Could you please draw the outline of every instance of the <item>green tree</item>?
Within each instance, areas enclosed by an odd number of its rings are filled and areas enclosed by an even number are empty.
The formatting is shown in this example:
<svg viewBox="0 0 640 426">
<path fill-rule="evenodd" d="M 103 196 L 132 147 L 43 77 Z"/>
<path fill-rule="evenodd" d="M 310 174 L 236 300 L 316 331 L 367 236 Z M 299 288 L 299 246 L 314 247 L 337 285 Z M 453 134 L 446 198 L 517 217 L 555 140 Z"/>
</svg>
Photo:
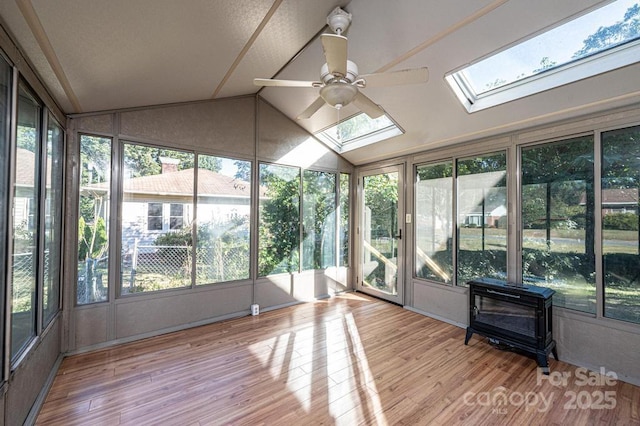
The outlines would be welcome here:
<svg viewBox="0 0 640 426">
<path fill-rule="evenodd" d="M 532 70 L 534 74 L 536 74 L 552 68 L 556 66 L 557 62 L 556 61 L 552 61 L 548 56 L 546 56 L 541 59 L 540 64 L 540 68 Z"/>
<path fill-rule="evenodd" d="M 251 162 L 239 160 L 234 162 L 234 164 L 236 167 L 236 172 L 234 176 L 237 179 L 249 182 L 251 181 Z"/>
<path fill-rule="evenodd" d="M 583 42 L 583 47 L 573 54 L 573 58 L 581 58 L 600 51 L 604 49 L 630 39 L 637 38 L 640 33 L 640 4 L 635 4 L 626 11 L 622 20 L 611 25 L 599 28 L 596 32 L 588 36 Z"/>
<path fill-rule="evenodd" d="M 91 260 L 97 260 L 106 254 L 107 246 L 107 236 L 105 220 L 101 217 L 96 220 L 95 223 L 86 223 L 83 217 L 79 217 L 79 230 L 83 230 L 79 234 L 78 258 L 82 261 Z"/>
<path fill-rule="evenodd" d="M 495 78 L 497 79 L 485 85 L 486 90 L 491 90 L 502 86 L 506 84 L 508 82 L 507 81 L 501 78 Z"/>
<path fill-rule="evenodd" d="M 394 173 L 384 173 L 365 177 L 364 191 L 365 205 L 371 212 L 371 218 L 370 227 L 374 238 L 391 238 L 395 237 L 397 230 L 397 219 L 396 215 L 397 211 L 398 195 L 398 176 Z"/>
<path fill-rule="evenodd" d="M 124 159 L 125 167 L 129 172 L 131 178 L 154 175 L 161 173 L 162 167 L 162 163 L 161 158 L 171 158 L 179 161 L 177 167 L 178 170 L 194 169 L 195 165 L 195 157 L 194 153 L 190 152 L 166 149 L 134 144 L 124 144 Z M 198 167 L 215 172 L 221 171 L 221 161 L 218 157 L 205 155 L 198 156 Z"/>
<path fill-rule="evenodd" d="M 592 272 L 595 264 L 595 203 L 594 180 L 594 157 L 593 138 L 589 136 L 544 145 L 524 150 L 522 154 L 522 181 L 523 195 L 522 218 L 524 227 L 533 227 L 547 230 L 547 241 L 551 240 L 550 229 L 561 227 L 570 220 L 584 230 L 585 256 L 581 269 Z M 525 197 L 533 195 L 530 200 Z"/>
<path fill-rule="evenodd" d="M 300 221 L 299 207 L 300 203 L 300 169 L 293 167 L 260 164 L 260 185 L 266 189 L 266 197 L 260 200 L 259 248 L 258 269 L 259 276 L 285 272 L 297 272 L 299 267 Z"/>
<path fill-rule="evenodd" d="M 36 145 L 37 137 L 36 132 L 36 128 L 33 124 L 28 126 L 17 126 L 17 147 L 33 152 L 37 152 Z"/>
<path fill-rule="evenodd" d="M 219 172 L 222 167 L 222 160 L 218 157 L 207 155 L 198 155 L 198 165 L 199 169 L 203 169 L 215 172 Z M 184 163 L 189 164 L 188 158 Z"/>
<path fill-rule="evenodd" d="M 303 174 L 303 263 L 303 269 L 320 269 L 326 266 L 328 256 L 332 258 L 330 262 L 335 263 L 334 255 L 335 229 L 335 205 L 336 179 L 333 173 L 305 170 Z M 330 246 L 325 246 L 325 241 Z"/>
</svg>

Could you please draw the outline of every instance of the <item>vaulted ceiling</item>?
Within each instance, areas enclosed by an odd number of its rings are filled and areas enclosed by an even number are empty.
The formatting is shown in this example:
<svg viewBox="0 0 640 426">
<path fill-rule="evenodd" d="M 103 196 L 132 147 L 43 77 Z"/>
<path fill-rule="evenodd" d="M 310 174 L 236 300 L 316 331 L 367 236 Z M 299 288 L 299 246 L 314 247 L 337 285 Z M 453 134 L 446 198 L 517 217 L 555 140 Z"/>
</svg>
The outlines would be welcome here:
<svg viewBox="0 0 640 426">
<path fill-rule="evenodd" d="M 370 146 L 343 154 L 356 165 L 489 136 L 640 102 L 640 67 L 639 63 L 469 115 L 443 79 L 446 73 L 605 2 L 592 0 L 449 0 L 445 1 L 425 0 L 108 0 L 5 0 L 0 3 L 1 21 L 31 62 L 52 95 L 67 114 L 247 95 L 259 92 L 262 97 L 293 119 L 317 98 L 317 88 L 260 88 L 253 85 L 254 77 L 309 80 L 318 80 L 324 58 L 318 34 L 326 29 L 326 14 L 339 5 L 354 16 L 347 34 L 349 59 L 357 63 L 361 74 L 428 66 L 430 77 L 426 84 L 363 89 L 366 95 L 382 106 L 406 133 Z M 338 117 L 335 109 L 324 107 L 314 117 L 297 122 L 312 134 L 334 123 Z M 358 111 L 350 104 L 339 113 L 343 118 Z"/>
</svg>

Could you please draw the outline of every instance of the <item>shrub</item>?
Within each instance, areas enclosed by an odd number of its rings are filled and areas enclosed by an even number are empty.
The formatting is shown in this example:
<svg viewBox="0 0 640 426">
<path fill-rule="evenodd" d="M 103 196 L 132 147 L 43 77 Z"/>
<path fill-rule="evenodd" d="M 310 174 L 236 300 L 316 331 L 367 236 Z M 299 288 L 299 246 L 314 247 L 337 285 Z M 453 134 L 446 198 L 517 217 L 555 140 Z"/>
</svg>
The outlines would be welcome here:
<svg viewBox="0 0 640 426">
<path fill-rule="evenodd" d="M 611 213 L 603 216 L 603 225 L 604 229 L 617 230 L 628 230 L 637 231 L 639 228 L 639 222 L 638 215 L 631 213 Z"/>
</svg>

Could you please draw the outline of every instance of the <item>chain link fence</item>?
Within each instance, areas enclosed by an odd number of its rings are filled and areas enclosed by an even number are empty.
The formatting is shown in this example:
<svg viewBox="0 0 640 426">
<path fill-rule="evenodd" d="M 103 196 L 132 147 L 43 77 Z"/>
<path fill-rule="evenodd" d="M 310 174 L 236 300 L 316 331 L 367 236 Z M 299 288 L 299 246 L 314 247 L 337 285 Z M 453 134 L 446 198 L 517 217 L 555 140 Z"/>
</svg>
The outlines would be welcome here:
<svg viewBox="0 0 640 426">
<path fill-rule="evenodd" d="M 29 310 L 31 307 L 32 292 L 34 288 L 35 273 L 34 256 L 32 252 L 18 253 L 13 255 L 12 274 L 12 299 L 13 297 L 12 308 L 13 312 L 20 312 L 24 310 Z"/>
<path fill-rule="evenodd" d="M 123 293 L 130 293 L 157 290 L 190 286 L 193 266 L 193 250 L 192 246 L 146 245 L 136 245 L 128 261 L 123 262 L 122 271 Z M 249 250 L 248 243 L 244 244 L 215 243 L 212 247 L 201 247 L 196 250 L 196 284 L 203 284 L 242 279 L 249 277 Z"/>
<path fill-rule="evenodd" d="M 236 280 L 249 278 L 250 259 L 248 243 L 224 243 L 220 242 L 213 245 L 214 246 L 200 248 L 197 252 L 196 271 L 197 284 L 203 284 Z"/>
</svg>

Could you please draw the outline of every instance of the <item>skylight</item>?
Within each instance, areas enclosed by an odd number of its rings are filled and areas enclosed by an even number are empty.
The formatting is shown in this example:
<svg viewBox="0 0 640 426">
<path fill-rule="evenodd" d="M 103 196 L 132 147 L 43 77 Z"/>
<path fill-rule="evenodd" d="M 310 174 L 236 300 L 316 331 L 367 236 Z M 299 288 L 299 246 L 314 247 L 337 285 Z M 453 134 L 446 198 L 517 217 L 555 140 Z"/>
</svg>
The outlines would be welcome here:
<svg viewBox="0 0 640 426">
<path fill-rule="evenodd" d="M 445 76 L 461 102 L 472 112 L 500 104 L 638 62 L 640 55 L 640 0 L 617 0 L 510 47 Z"/>
<path fill-rule="evenodd" d="M 341 122 L 326 129 L 316 133 L 316 137 L 329 145 L 339 152 L 345 152 L 402 134 L 403 132 L 387 114 L 383 115 L 376 119 L 372 119 L 367 115 L 363 113 L 359 113 Z"/>
</svg>

